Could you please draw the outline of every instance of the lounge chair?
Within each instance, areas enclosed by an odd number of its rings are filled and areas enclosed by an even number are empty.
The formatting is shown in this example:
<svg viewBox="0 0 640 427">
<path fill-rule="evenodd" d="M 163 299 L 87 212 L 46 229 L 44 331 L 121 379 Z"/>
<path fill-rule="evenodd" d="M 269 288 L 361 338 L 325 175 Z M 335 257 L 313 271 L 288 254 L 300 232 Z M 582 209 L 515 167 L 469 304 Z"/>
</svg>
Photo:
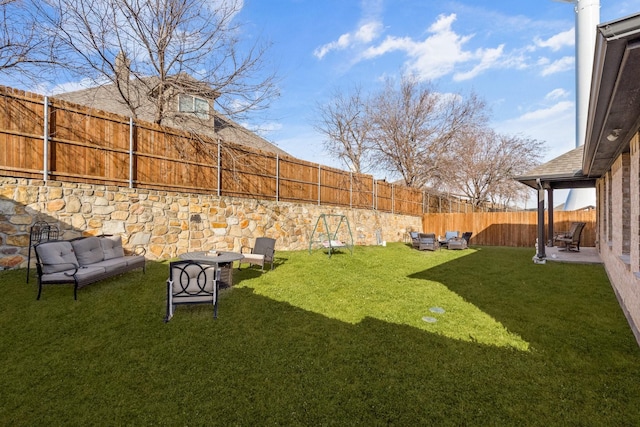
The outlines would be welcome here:
<svg viewBox="0 0 640 427">
<path fill-rule="evenodd" d="M 581 235 L 584 228 L 586 224 L 585 222 L 573 222 L 570 227 L 569 231 L 564 232 L 556 233 L 554 237 L 554 241 L 564 243 L 564 248 L 560 250 L 569 251 L 575 249 L 576 251 L 580 251 L 580 245 Z"/>
</svg>

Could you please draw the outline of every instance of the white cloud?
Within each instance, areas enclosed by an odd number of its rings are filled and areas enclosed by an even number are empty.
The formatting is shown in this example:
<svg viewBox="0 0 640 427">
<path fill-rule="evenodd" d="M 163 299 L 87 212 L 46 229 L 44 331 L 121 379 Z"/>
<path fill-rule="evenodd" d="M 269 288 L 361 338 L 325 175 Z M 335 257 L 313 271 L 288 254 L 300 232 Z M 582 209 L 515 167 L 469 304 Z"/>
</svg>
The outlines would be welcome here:
<svg viewBox="0 0 640 427">
<path fill-rule="evenodd" d="M 569 96 L 569 92 L 567 90 L 560 88 L 558 88 L 553 90 L 545 95 L 545 100 L 555 100 L 565 98 Z"/>
<path fill-rule="evenodd" d="M 552 105 L 543 107 L 536 110 L 530 111 L 512 119 L 506 120 L 495 124 L 495 128 L 500 132 L 519 135 L 545 142 L 548 150 L 545 154 L 545 162 L 575 148 L 575 104 L 570 101 L 560 101 Z"/>
<path fill-rule="evenodd" d="M 388 36 L 380 44 L 368 47 L 361 54 L 359 60 L 375 58 L 396 51 L 404 52 L 407 57 L 405 64 L 405 71 L 423 80 L 435 79 L 454 72 L 457 66 L 464 63 L 469 63 L 473 64 L 470 70 L 456 73 L 454 77 L 455 82 L 472 79 L 481 73 L 498 65 L 511 68 L 521 68 L 523 59 L 505 57 L 504 50 L 506 45 L 502 44 L 494 48 L 483 48 L 472 51 L 463 49 L 465 45 L 474 35 L 460 35 L 451 28 L 456 19 L 456 14 L 449 15 L 440 15 L 434 23 L 427 30 L 429 34 L 424 40 L 415 40 L 409 37 L 402 37 Z"/>
<path fill-rule="evenodd" d="M 542 76 L 547 76 L 553 74 L 570 70 L 574 68 L 575 58 L 572 56 L 566 56 L 552 62 L 544 68 L 541 72 Z"/>
<path fill-rule="evenodd" d="M 395 51 L 404 51 L 409 58 L 405 64 L 407 71 L 424 80 L 434 79 L 452 72 L 457 64 L 471 60 L 484 52 L 489 52 L 489 49 L 480 51 L 476 54 L 464 50 L 463 45 L 473 36 L 462 36 L 455 33 L 451 27 L 456 18 L 455 14 L 440 15 L 434 24 L 428 28 L 429 35 L 424 41 L 416 41 L 408 37 L 400 37 L 389 36 L 379 45 L 370 47 L 362 53 L 361 59 L 371 59 Z"/>
<path fill-rule="evenodd" d="M 363 24 L 353 32 L 343 34 L 336 40 L 319 47 L 315 49 L 313 53 L 318 59 L 322 59 L 325 55 L 334 50 L 343 50 L 356 45 L 369 43 L 379 36 L 382 30 L 382 24 L 378 21 L 371 21 Z"/>
<path fill-rule="evenodd" d="M 453 80 L 458 81 L 468 80 L 475 77 L 483 71 L 491 68 L 503 56 L 504 45 L 500 45 L 499 47 L 492 49 L 485 49 L 479 50 L 476 54 L 476 56 L 481 58 L 480 63 L 478 64 L 469 71 L 462 73 L 456 73 Z"/>
<path fill-rule="evenodd" d="M 575 45 L 575 32 L 573 28 L 572 29 L 562 32 L 553 36 L 546 40 L 543 40 L 537 37 L 534 40 L 535 45 L 542 48 L 548 48 L 553 51 L 557 51 L 564 47 L 570 47 Z"/>
</svg>

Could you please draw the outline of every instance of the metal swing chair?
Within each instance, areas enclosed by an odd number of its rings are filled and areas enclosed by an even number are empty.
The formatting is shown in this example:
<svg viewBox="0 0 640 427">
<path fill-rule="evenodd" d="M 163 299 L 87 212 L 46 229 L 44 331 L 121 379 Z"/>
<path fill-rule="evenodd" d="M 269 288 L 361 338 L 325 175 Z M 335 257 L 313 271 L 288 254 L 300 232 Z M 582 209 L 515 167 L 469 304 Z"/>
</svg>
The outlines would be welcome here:
<svg viewBox="0 0 640 427">
<path fill-rule="evenodd" d="M 311 254 L 313 249 L 320 247 L 326 249 L 330 258 L 334 251 L 345 248 L 353 255 L 353 248 L 354 244 L 351 230 L 348 219 L 345 215 L 333 214 L 320 214 L 312 231 L 309 243 L 309 253 Z"/>
</svg>

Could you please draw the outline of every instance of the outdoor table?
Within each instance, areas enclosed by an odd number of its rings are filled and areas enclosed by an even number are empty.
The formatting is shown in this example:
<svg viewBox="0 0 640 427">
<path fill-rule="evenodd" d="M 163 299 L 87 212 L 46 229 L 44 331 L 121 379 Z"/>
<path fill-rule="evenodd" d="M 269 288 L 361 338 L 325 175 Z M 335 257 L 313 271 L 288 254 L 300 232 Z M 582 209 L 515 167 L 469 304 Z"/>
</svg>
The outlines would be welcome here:
<svg viewBox="0 0 640 427">
<path fill-rule="evenodd" d="M 233 267 L 233 262 L 243 259 L 244 257 L 241 253 L 221 251 L 218 251 L 214 253 L 206 251 L 198 251 L 196 252 L 189 252 L 178 255 L 180 259 L 193 261 L 199 263 L 210 265 L 216 265 L 220 267 L 219 288 L 225 288 L 230 287 L 233 283 L 232 279 Z"/>
</svg>

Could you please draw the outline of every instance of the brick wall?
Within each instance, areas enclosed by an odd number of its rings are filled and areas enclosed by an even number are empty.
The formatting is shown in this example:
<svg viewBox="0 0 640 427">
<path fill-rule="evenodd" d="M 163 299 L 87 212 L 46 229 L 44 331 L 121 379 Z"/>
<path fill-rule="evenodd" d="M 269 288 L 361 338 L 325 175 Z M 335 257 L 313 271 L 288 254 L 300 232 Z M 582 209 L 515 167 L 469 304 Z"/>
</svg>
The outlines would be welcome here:
<svg viewBox="0 0 640 427">
<path fill-rule="evenodd" d="M 601 210 L 599 229 L 599 242 L 600 254 L 616 295 L 635 335 L 640 344 L 640 145 L 637 134 L 631 141 L 630 152 L 620 155 L 613 164 L 610 172 L 597 181 L 598 206 Z"/>
</svg>

